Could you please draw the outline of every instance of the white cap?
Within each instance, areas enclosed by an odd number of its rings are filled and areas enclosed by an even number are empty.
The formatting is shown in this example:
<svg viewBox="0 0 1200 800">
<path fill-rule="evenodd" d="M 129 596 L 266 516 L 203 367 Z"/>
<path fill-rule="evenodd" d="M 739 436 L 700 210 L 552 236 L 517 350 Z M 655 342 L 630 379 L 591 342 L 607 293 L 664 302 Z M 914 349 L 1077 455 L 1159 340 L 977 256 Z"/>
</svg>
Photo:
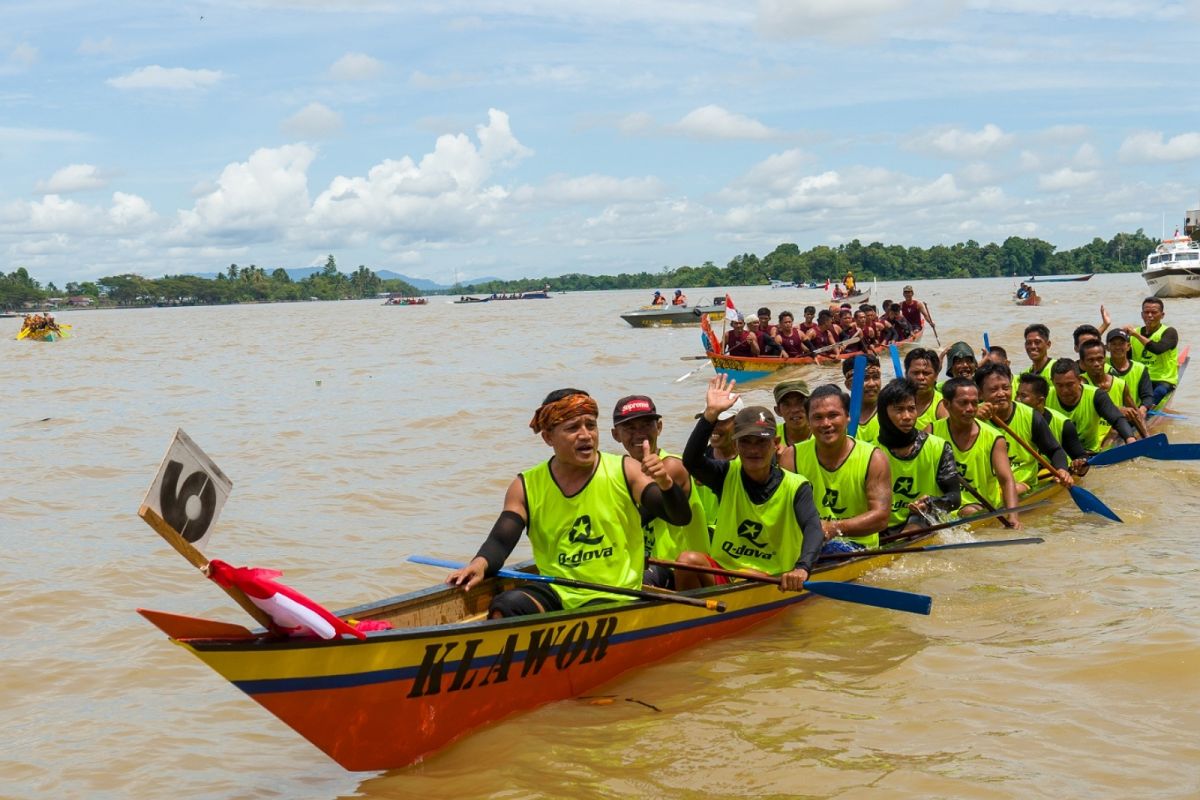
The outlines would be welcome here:
<svg viewBox="0 0 1200 800">
<path fill-rule="evenodd" d="M 745 406 L 742 398 L 739 396 L 733 405 L 719 414 L 717 420 L 718 422 L 728 420 L 736 416 L 739 412 L 743 410 Z"/>
</svg>

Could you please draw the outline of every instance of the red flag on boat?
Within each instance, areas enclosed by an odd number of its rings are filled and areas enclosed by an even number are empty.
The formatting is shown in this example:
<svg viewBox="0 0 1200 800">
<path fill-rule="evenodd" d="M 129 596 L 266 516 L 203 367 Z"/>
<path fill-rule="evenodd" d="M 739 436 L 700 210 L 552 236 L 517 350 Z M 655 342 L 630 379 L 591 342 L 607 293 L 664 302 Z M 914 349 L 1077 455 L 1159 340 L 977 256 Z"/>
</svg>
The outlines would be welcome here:
<svg viewBox="0 0 1200 800">
<path fill-rule="evenodd" d="M 732 300 L 728 294 L 726 294 L 725 302 L 726 316 L 730 321 L 745 321 L 740 311 L 737 310 Z"/>
<path fill-rule="evenodd" d="M 235 587 L 241 590 L 253 604 L 269 615 L 280 631 L 294 637 L 317 636 L 323 639 L 333 639 L 347 633 L 363 640 L 365 635 L 301 593 L 273 579 L 283 575 L 281 571 L 259 568 L 235 567 L 216 559 L 209 561 L 208 577 L 225 588 Z"/>
</svg>

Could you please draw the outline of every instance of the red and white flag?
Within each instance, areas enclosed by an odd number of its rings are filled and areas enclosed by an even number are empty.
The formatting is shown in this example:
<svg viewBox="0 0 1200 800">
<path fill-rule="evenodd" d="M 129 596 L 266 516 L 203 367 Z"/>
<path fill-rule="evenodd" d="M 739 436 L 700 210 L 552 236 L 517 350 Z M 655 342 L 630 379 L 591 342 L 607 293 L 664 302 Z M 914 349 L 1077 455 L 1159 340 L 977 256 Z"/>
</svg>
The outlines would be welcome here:
<svg viewBox="0 0 1200 800">
<path fill-rule="evenodd" d="M 363 640 L 365 635 L 301 593 L 273 579 L 283 575 L 281 571 L 259 568 L 235 567 L 216 559 L 209 561 L 208 577 L 225 588 L 235 587 L 241 590 L 255 605 L 269 616 L 280 631 L 292 637 L 317 636 L 323 639 L 333 639 L 347 633 Z"/>
<path fill-rule="evenodd" d="M 737 322 L 744 321 L 744 318 L 740 311 L 737 310 L 732 300 L 728 294 L 726 294 L 725 302 L 726 318 L 731 322 Z"/>
</svg>

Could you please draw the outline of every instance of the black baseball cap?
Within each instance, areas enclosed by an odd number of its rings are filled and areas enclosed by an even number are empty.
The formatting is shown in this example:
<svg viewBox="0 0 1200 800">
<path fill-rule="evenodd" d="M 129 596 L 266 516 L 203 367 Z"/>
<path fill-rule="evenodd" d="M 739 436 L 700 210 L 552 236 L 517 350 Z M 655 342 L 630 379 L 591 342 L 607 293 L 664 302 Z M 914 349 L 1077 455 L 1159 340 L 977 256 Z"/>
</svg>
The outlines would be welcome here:
<svg viewBox="0 0 1200 800">
<path fill-rule="evenodd" d="M 660 418 L 654 403 L 650 397 L 642 395 L 631 395 L 618 400 L 613 410 L 613 424 L 615 425 L 635 419 L 648 416 Z"/>
</svg>

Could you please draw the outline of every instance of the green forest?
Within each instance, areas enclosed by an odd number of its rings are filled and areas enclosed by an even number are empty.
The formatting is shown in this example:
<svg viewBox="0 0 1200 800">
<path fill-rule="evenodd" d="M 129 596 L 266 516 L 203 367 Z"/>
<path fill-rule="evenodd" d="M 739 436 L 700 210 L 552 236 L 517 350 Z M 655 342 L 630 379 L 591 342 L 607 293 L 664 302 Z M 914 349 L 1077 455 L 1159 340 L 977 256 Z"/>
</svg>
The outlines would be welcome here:
<svg viewBox="0 0 1200 800">
<path fill-rule="evenodd" d="M 802 282 L 838 280 L 852 270 L 860 282 L 871 279 L 908 281 L 926 279 L 1046 275 L 1141 271 L 1146 258 L 1159 243 L 1139 229 L 1134 234 L 1120 233 L 1107 242 L 1099 238 L 1074 249 L 1058 251 L 1056 246 L 1040 239 L 1011 237 L 1000 243 L 982 245 L 972 240 L 950 246 L 938 245 L 927 248 L 872 243 L 866 246 L 857 240 L 836 247 L 818 246 L 802 252 L 796 244 L 782 243 L 764 257 L 749 253 L 734 256 L 723 268 L 709 261 L 699 266 L 663 267 L 659 273 L 592 275 L 576 273 L 511 281 L 496 281 L 458 288 L 453 291 L 481 293 L 518 291 L 548 283 L 557 291 L 572 291 L 635 288 L 642 289 L 762 285 L 773 279 Z"/>
<path fill-rule="evenodd" d="M 1084 246 L 1062 251 L 1041 239 L 1010 237 L 1001 244 L 970 241 L 949 246 L 911 247 L 854 241 L 836 247 L 818 246 L 802 252 L 796 244 L 783 243 L 761 258 L 752 252 L 736 255 L 722 268 L 709 261 L 697 266 L 662 267 L 661 271 L 607 275 L 570 274 L 457 286 L 445 291 L 452 294 L 516 292 L 549 285 L 556 291 L 644 288 L 673 288 L 766 285 L 772 279 L 800 282 L 838 280 L 851 270 L 861 281 L 986 277 L 1140 271 L 1146 257 L 1159 244 L 1140 229 L 1133 233 L 1120 233 L 1107 241 L 1097 238 Z M 421 292 L 403 280 L 381 280 L 373 270 L 361 265 L 349 274 L 340 272 L 334 255 L 329 255 L 323 269 L 295 282 L 282 267 L 269 272 L 255 265 L 241 267 L 234 263 L 214 278 L 180 275 L 151 279 L 128 273 L 57 287 L 52 282 L 43 286 L 21 266 L 8 274 L 0 273 L 0 308 L 15 309 L 26 303 L 40 304 L 53 297 L 91 296 L 96 305 L 119 306 L 189 305 L 371 298 L 384 292 L 414 296 Z"/>
</svg>

